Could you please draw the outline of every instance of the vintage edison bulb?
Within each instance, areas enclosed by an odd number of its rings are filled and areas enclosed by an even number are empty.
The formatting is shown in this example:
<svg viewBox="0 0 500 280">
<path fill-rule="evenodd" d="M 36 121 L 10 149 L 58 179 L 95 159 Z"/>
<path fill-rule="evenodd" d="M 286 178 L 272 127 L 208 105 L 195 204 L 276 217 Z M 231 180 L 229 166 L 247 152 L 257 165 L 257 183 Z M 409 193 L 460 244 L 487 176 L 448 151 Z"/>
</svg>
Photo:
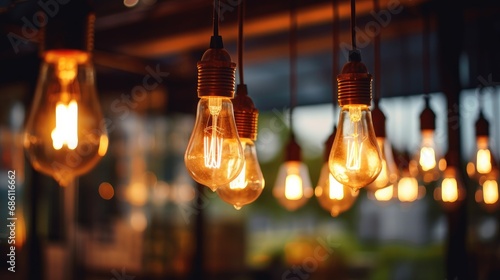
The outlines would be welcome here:
<svg viewBox="0 0 500 280">
<path fill-rule="evenodd" d="M 440 161 L 436 149 L 436 145 L 434 137 L 434 130 L 429 129 L 421 130 L 421 135 L 422 137 L 420 146 L 415 156 L 415 160 L 418 164 L 419 176 L 425 183 L 427 183 L 438 180 L 440 175 L 440 171 L 439 167 Z"/>
<path fill-rule="evenodd" d="M 477 203 L 478 203 L 484 208 L 488 211 L 494 211 L 498 209 L 500 205 L 499 199 L 498 170 L 494 169 L 488 174 L 484 178 L 484 182 L 480 185 L 476 191 L 475 195 L 475 199 Z"/>
<path fill-rule="evenodd" d="M 199 183 L 208 187 L 214 192 L 221 185 L 228 184 L 238 176 L 244 165 L 244 156 L 242 148 L 235 123 L 232 104 L 229 98 L 221 97 L 202 97 L 198 104 L 197 115 L 194 127 L 185 154 L 185 164 L 193 179 Z"/>
<path fill-rule="evenodd" d="M 280 204 L 290 211 L 296 210 L 305 204 L 310 197 L 312 196 L 313 192 L 307 166 L 303 162 L 292 160 L 283 163 L 280 167 L 273 190 L 273 194 L 277 199 Z"/>
<path fill-rule="evenodd" d="M 341 213 L 347 211 L 354 203 L 360 191 L 356 191 L 349 187 L 341 184 L 332 176 L 329 170 L 328 164 L 329 163 L 325 162 L 321 170 L 319 179 L 317 185 L 315 189 L 315 194 L 321 207 L 330 213 L 332 217 L 337 217 Z"/>
<path fill-rule="evenodd" d="M 483 183 L 489 173 L 491 173 L 495 169 L 496 165 L 490 149 L 488 144 L 489 140 L 489 136 L 477 136 L 476 143 L 477 143 L 477 147 L 472 161 L 467 164 L 467 172 L 470 178 L 473 178 L 479 181 L 480 184 L 484 184 Z"/>
<path fill-rule="evenodd" d="M 51 50 L 44 54 L 34 100 L 25 131 L 24 138 L 25 149 L 34 168 L 38 171 L 51 176 L 62 186 L 68 186 L 74 178 L 87 172 L 93 168 L 106 153 L 108 145 L 107 133 L 95 87 L 94 69 L 89 53 L 76 50 Z"/>
<path fill-rule="evenodd" d="M 419 187 L 418 180 L 410 173 L 409 168 L 405 168 L 402 172 L 402 174 L 397 185 L 397 193 L 398 199 L 402 202 L 413 202 L 419 198 Z"/>
<path fill-rule="evenodd" d="M 389 141 L 384 137 L 377 137 L 377 142 L 380 148 L 382 156 L 382 168 L 379 174 L 375 180 L 367 186 L 367 190 L 374 191 L 379 190 L 396 183 L 398 179 L 398 169 L 393 157 L 392 148 Z"/>
<path fill-rule="evenodd" d="M 255 201 L 259 197 L 263 190 L 265 183 L 264 179 L 257 157 L 256 148 L 254 142 L 248 138 L 240 138 L 244 152 L 245 160 L 243 168 L 238 176 L 228 184 L 217 187 L 217 193 L 222 200 L 232 205 L 238 210 L 243 206 Z"/>
<path fill-rule="evenodd" d="M 456 208 L 462 201 L 465 197 L 465 190 L 461 179 L 457 169 L 455 166 L 447 166 L 446 170 L 443 173 L 443 177 L 440 185 L 434 191 L 434 199 L 440 202 L 445 209 L 450 210 Z"/>
<path fill-rule="evenodd" d="M 345 105 L 341 109 L 337 133 L 332 148 L 329 159 L 329 165 L 330 171 L 335 179 L 344 185 L 350 186 L 354 189 L 358 189 L 366 186 L 375 180 L 382 168 L 382 162 L 379 148 L 376 139 L 369 109 L 367 105 Z"/>
</svg>

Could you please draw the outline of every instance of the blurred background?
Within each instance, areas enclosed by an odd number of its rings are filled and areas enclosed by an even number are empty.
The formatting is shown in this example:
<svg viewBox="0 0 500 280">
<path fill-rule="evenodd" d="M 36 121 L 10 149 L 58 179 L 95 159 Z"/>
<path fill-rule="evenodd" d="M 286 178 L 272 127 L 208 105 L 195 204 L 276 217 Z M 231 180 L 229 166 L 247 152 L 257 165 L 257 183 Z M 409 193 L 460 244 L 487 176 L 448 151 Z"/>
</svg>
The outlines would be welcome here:
<svg viewBox="0 0 500 280">
<path fill-rule="evenodd" d="M 299 210 L 289 211 L 279 204 L 272 192 L 290 131 L 289 116 L 290 110 L 289 1 L 246 1 L 244 57 L 245 81 L 250 96 L 259 110 L 257 153 L 266 184 L 260 198 L 239 210 L 221 200 L 217 194 L 193 181 L 184 165 L 184 155 L 195 120 L 197 97 L 197 62 L 208 47 L 212 28 L 212 0 L 111 0 L 93 1 L 96 17 L 93 57 L 98 97 L 108 129 L 109 145 L 107 153 L 91 171 L 79 177 L 68 187 L 62 187 L 53 179 L 32 169 L 23 148 L 23 130 L 29 115 L 40 70 L 40 13 L 45 13 L 50 21 L 55 8 L 63 9 L 67 1 L 37 1 L 1 0 L 0 5 L 0 213 L 0 279 L 7 279 L 290 279 L 452 279 L 500 279 L 500 209 L 483 205 L 476 197 L 477 183 L 467 176 L 466 169 L 476 150 L 475 124 L 481 109 L 490 126 L 489 133 L 492 158 L 500 159 L 500 88 L 500 4 L 496 1 L 380 0 L 380 10 L 376 11 L 371 0 L 356 0 L 358 47 L 370 72 L 374 72 L 374 37 L 380 34 L 380 107 L 386 115 L 387 138 L 391 142 L 398 168 L 402 171 L 421 145 L 420 114 L 425 107 L 424 84 L 428 85 L 430 106 L 436 115 L 435 141 L 437 154 L 443 158 L 448 152 L 451 140 L 458 153 L 466 196 L 457 209 L 449 211 L 433 196 L 439 182 L 420 183 L 418 199 L 403 203 L 395 194 L 384 201 L 362 188 L 353 205 L 335 218 L 323 209 L 314 195 Z M 332 52 L 332 0 L 297 1 L 297 103 L 293 113 L 293 128 L 313 185 L 318 182 L 326 141 L 338 119 L 333 73 L 347 61 L 347 51 L 350 47 L 349 1 L 339 0 L 338 52 Z M 220 33 L 233 61 L 237 62 L 238 8 L 242 1 L 221 0 Z M 9 271 L 8 186 L 8 170 L 16 171 L 16 273 Z M 133 95 L 134 88 L 143 85 L 147 74 L 156 78 L 157 83 L 141 99 Z M 428 34 L 430 49 L 424 50 L 425 21 L 430 22 Z"/>
</svg>

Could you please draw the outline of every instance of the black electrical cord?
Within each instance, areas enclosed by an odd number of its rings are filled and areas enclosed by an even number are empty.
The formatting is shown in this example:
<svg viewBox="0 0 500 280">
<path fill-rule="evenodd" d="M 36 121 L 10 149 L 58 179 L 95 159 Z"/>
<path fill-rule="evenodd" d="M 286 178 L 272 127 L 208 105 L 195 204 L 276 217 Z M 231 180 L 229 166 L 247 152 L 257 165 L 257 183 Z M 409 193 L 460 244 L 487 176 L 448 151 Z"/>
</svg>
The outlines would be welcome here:
<svg viewBox="0 0 500 280">
<path fill-rule="evenodd" d="M 355 0 L 351 0 L 351 23 L 351 36 L 352 46 L 352 50 L 356 50 L 357 49 L 356 42 L 356 29 L 355 31 L 356 26 L 355 17 L 356 13 L 355 8 Z"/>
<path fill-rule="evenodd" d="M 374 40 L 374 48 L 375 80 L 375 89 L 374 102 L 377 107 L 378 103 L 381 97 L 381 76 L 380 57 L 381 53 L 380 52 L 380 42 L 381 32 L 379 32 L 375 35 Z M 379 12 L 379 2 L 378 0 L 374 0 L 373 3 L 374 9 L 374 11 L 377 15 Z"/>
<path fill-rule="evenodd" d="M 211 38 L 210 44 L 210 48 L 221 49 L 223 48 L 223 43 L 222 38 L 219 34 L 219 22 L 220 4 L 220 0 L 214 0 L 213 3 L 214 8 L 213 9 L 213 34 Z"/>
<path fill-rule="evenodd" d="M 297 65 L 296 67 L 297 61 L 297 18 L 296 5 L 295 0 L 290 0 L 290 40 L 289 44 L 290 66 L 290 111 L 289 118 L 291 134 L 293 135 L 293 129 L 292 114 L 297 102 Z"/>
<path fill-rule="evenodd" d="M 339 73 L 338 52 L 339 54 L 339 25 L 338 0 L 332 0 L 333 17 L 332 22 L 332 61 L 332 89 L 333 97 L 332 99 L 335 106 L 337 97 L 337 82 L 336 78 Z"/>
<path fill-rule="evenodd" d="M 430 18 L 427 13 L 426 14 L 423 18 L 423 35 L 422 40 L 423 46 L 422 44 L 423 52 L 423 87 L 424 93 L 427 97 L 430 93 L 430 37 Z"/>
<path fill-rule="evenodd" d="M 242 0 L 238 8 L 238 44 L 237 49 L 238 47 L 238 60 L 239 80 L 239 84 L 242 85 L 244 84 L 243 71 L 243 25 L 245 14 L 245 0 Z"/>
</svg>

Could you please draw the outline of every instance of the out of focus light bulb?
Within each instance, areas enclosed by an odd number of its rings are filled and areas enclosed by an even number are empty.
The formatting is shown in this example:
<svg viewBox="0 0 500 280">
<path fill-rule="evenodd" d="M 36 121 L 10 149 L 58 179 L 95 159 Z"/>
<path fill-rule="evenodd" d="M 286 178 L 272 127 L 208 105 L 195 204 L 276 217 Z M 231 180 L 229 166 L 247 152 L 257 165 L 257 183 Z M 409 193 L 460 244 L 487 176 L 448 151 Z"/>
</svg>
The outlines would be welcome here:
<svg viewBox="0 0 500 280">
<path fill-rule="evenodd" d="M 440 186 L 434 190 L 434 198 L 442 204 L 445 209 L 450 210 L 456 208 L 462 201 L 465 197 L 465 190 L 460 176 L 456 167 L 450 164 L 443 173 L 443 177 Z"/>
<path fill-rule="evenodd" d="M 88 52 L 76 50 L 49 50 L 44 55 L 34 101 L 25 131 L 24 144 L 30 160 L 35 169 L 45 174 L 53 176 L 62 186 L 67 186 L 74 178 L 87 172 L 94 167 L 105 154 L 108 146 L 108 138 L 95 88 L 94 69 Z"/>
<path fill-rule="evenodd" d="M 329 163 L 325 162 L 321 170 L 319 179 L 317 185 L 315 189 L 315 194 L 321 207 L 330 213 L 331 216 L 336 217 L 343 212 L 347 211 L 354 203 L 360 191 L 356 191 L 349 187 L 341 184 L 332 176 L 329 170 L 328 164 Z"/>
<path fill-rule="evenodd" d="M 497 169 L 495 169 L 484 177 L 484 181 L 481 186 L 480 184 L 475 194 L 475 199 L 477 203 L 479 203 L 482 207 L 491 212 L 496 211 L 500 207 L 499 194 L 498 177 L 499 179 L 498 173 L 499 173 Z"/>
<path fill-rule="evenodd" d="M 291 139 L 286 149 L 287 157 L 284 163 L 280 166 L 273 190 L 273 194 L 281 205 L 285 207 L 288 211 L 293 211 L 303 206 L 312 195 L 313 191 L 307 166 L 300 160 L 300 148 L 296 142 L 294 136 L 292 135 Z"/>
<path fill-rule="evenodd" d="M 483 185 L 484 181 L 488 178 L 491 172 L 496 172 L 497 166 L 489 145 L 489 124 L 481 110 L 475 125 L 476 133 L 476 148 L 473 159 L 467 164 L 467 173 L 469 177 L 478 181 L 479 185 Z"/>
<path fill-rule="evenodd" d="M 394 160 L 392 148 L 389 142 L 386 137 L 385 122 L 385 116 L 381 110 L 378 105 L 378 101 L 376 101 L 374 109 L 372 111 L 374 125 L 375 131 L 377 137 L 376 140 L 381 152 L 382 164 L 382 168 L 379 174 L 375 180 L 367 186 L 367 189 L 373 192 L 377 190 L 382 189 L 388 186 L 392 185 L 396 183 L 398 179 L 398 169 L 396 164 Z"/>
<path fill-rule="evenodd" d="M 436 148 L 436 143 L 434 138 L 435 126 L 435 115 L 430 106 L 430 101 L 428 95 L 425 98 L 425 107 L 420 116 L 421 142 L 417 152 L 415 155 L 415 161 L 417 162 L 419 171 L 418 176 L 426 183 L 438 180 L 442 170 L 440 170 L 440 158 Z"/>
<path fill-rule="evenodd" d="M 228 184 L 238 176 L 243 167 L 244 161 L 244 156 L 234 118 L 233 107 L 230 99 L 234 97 L 235 66 L 226 50 L 222 48 L 210 48 L 204 54 L 198 65 L 198 96 L 200 100 L 198 104 L 196 120 L 184 157 L 186 167 L 193 179 L 199 183 L 208 187 L 214 192 L 221 185 Z"/>
<path fill-rule="evenodd" d="M 243 148 L 245 161 L 242 170 L 236 178 L 228 184 L 222 185 L 217 188 L 217 192 L 221 199 L 232 205 L 238 210 L 243 206 L 255 201 L 259 197 L 263 190 L 265 183 L 264 179 L 257 157 L 256 148 L 254 142 L 257 137 L 257 130 L 258 112 L 253 103 L 247 94 L 246 84 L 239 84 L 237 90 L 237 95 L 233 102 L 235 107 L 234 111 L 238 132 Z"/>
<path fill-rule="evenodd" d="M 382 163 L 381 154 L 376 139 L 369 108 L 371 101 L 371 87 L 372 77 L 368 72 L 365 65 L 361 62 L 361 58 L 358 51 L 351 51 L 349 61 L 342 69 L 342 74 L 338 75 L 338 102 L 341 107 L 337 133 L 332 148 L 329 159 L 329 168 L 334 178 L 344 185 L 357 189 L 364 187 L 374 181 L 379 174 L 382 167 Z"/>
</svg>

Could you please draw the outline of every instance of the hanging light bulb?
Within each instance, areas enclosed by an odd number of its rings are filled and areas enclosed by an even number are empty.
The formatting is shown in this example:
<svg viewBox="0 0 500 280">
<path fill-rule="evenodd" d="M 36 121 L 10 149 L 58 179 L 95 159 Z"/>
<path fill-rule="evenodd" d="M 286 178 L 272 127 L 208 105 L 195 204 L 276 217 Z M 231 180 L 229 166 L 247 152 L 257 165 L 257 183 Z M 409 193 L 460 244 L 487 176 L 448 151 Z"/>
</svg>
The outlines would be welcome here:
<svg viewBox="0 0 500 280">
<path fill-rule="evenodd" d="M 329 159 L 329 165 L 330 171 L 336 180 L 355 189 L 358 189 L 366 186 L 375 180 L 382 168 L 382 163 L 381 154 L 376 139 L 369 108 L 371 101 L 371 85 L 372 77 L 367 71 L 366 67 L 361 61 L 359 51 L 355 50 L 350 52 L 349 62 L 343 67 L 342 72 L 337 78 L 338 84 L 338 102 L 341 107 L 337 133 L 332 148 Z"/>
<path fill-rule="evenodd" d="M 421 137 L 421 142 L 418 150 L 415 156 L 415 161 L 418 165 L 419 174 L 418 175 L 423 182 L 428 183 L 438 180 L 441 173 L 440 166 L 442 169 L 444 160 L 440 159 L 434 137 L 435 125 L 435 120 L 436 116 L 430 107 L 430 98 L 427 94 L 425 97 L 425 107 L 420 116 Z"/>
<path fill-rule="evenodd" d="M 341 213 L 347 211 L 354 203 L 359 193 L 353 189 L 338 182 L 332 175 L 329 170 L 328 161 L 329 154 L 336 132 L 336 127 L 333 132 L 325 143 L 325 160 L 321 170 L 319 179 L 316 187 L 314 191 L 320 205 L 324 209 L 329 212 L 331 216 L 336 217 Z"/>
<path fill-rule="evenodd" d="M 293 211 L 303 206 L 312 195 L 313 191 L 307 166 L 301 160 L 301 149 L 295 139 L 293 128 L 293 110 L 296 104 L 297 88 L 296 83 L 296 67 L 297 45 L 296 35 L 297 31 L 297 15 L 295 7 L 295 1 L 290 1 L 291 5 L 290 14 L 290 79 L 290 111 L 289 115 L 290 129 L 290 139 L 285 151 L 286 155 L 285 162 L 280 166 L 273 190 L 273 194 L 281 205 L 285 207 L 288 211 Z"/>
<path fill-rule="evenodd" d="M 426 188 L 420 188 L 418 181 L 416 177 L 418 171 L 418 167 L 414 161 L 407 161 L 410 156 L 405 156 L 405 160 L 409 163 L 405 166 L 404 166 L 401 172 L 401 177 L 397 183 L 397 195 L 398 199 L 402 202 L 412 202 L 422 197 L 426 193 L 421 194 Z"/>
<path fill-rule="evenodd" d="M 498 175 L 499 171 L 495 169 L 487 175 L 485 176 L 484 181 L 479 187 L 476 191 L 475 198 L 476 202 L 480 204 L 484 209 L 490 212 L 496 211 L 500 205 L 499 196 Z"/>
<path fill-rule="evenodd" d="M 185 164 L 192 178 L 199 183 L 208 187 L 214 192 L 219 186 L 230 183 L 238 176 L 244 165 L 244 153 L 239 138 L 234 118 L 233 107 L 231 100 L 234 96 L 235 80 L 235 63 L 231 62 L 229 54 L 223 47 L 222 37 L 218 36 L 218 28 L 217 5 L 214 5 L 214 34 L 211 38 L 210 48 L 203 54 L 202 59 L 198 63 L 198 94 L 199 100 L 195 124 L 184 157 Z"/>
<path fill-rule="evenodd" d="M 398 179 L 398 169 L 393 156 L 392 148 L 389 141 L 386 139 L 385 122 L 385 116 L 381 110 L 378 105 L 378 100 L 376 100 L 374 109 L 372 111 L 373 116 L 373 120 L 377 142 L 381 152 L 382 164 L 382 168 L 379 174 L 375 180 L 367 186 L 367 190 L 374 192 L 377 190 L 390 186 L 396 183 Z"/>
<path fill-rule="evenodd" d="M 56 17 L 46 26 L 43 59 L 37 84 L 34 100 L 25 130 L 24 137 L 24 146 L 33 167 L 38 171 L 51 176 L 62 186 L 68 186 L 74 178 L 87 172 L 94 167 L 105 154 L 108 146 L 108 139 L 95 86 L 95 75 L 90 52 L 93 33 L 93 24 L 95 17 L 86 7 L 82 7 L 76 3 L 67 7 L 67 10 Z M 86 31 L 86 37 L 76 31 Z"/>
<path fill-rule="evenodd" d="M 465 197 L 465 190 L 463 186 L 463 183 L 456 167 L 450 164 L 443 173 L 443 177 L 440 184 L 434 191 L 434 200 L 439 201 L 446 210 L 452 210 L 456 208 L 463 201 Z"/>
<path fill-rule="evenodd" d="M 287 157 L 284 163 L 280 166 L 273 190 L 273 195 L 277 198 L 278 202 L 288 210 L 293 211 L 303 206 L 312 195 L 313 193 L 312 185 L 310 180 L 307 166 L 301 161 L 300 156 L 301 151 L 300 147 L 296 142 L 293 133 L 290 140 L 286 148 L 286 155 Z"/>
<path fill-rule="evenodd" d="M 495 173 L 497 169 L 496 161 L 494 159 L 493 155 L 489 146 L 489 124 L 483 114 L 481 109 L 479 117 L 475 124 L 476 134 L 476 150 L 473 158 L 467 165 L 467 172 L 470 178 L 478 181 L 479 185 L 483 185 L 487 177 L 493 177 L 495 176 L 489 176 L 490 173 Z"/>
<path fill-rule="evenodd" d="M 257 132 L 258 112 L 247 93 L 247 88 L 245 84 L 239 84 L 237 88 L 237 95 L 233 102 L 235 107 L 234 112 L 239 135 L 243 148 L 245 160 L 243 167 L 239 175 L 232 181 L 228 184 L 217 187 L 217 192 L 221 199 L 232 205 L 238 210 L 243 206 L 254 201 L 259 197 L 263 190 L 265 183 L 264 179 L 257 157 L 256 148 L 254 142 L 257 137 Z"/>
</svg>

